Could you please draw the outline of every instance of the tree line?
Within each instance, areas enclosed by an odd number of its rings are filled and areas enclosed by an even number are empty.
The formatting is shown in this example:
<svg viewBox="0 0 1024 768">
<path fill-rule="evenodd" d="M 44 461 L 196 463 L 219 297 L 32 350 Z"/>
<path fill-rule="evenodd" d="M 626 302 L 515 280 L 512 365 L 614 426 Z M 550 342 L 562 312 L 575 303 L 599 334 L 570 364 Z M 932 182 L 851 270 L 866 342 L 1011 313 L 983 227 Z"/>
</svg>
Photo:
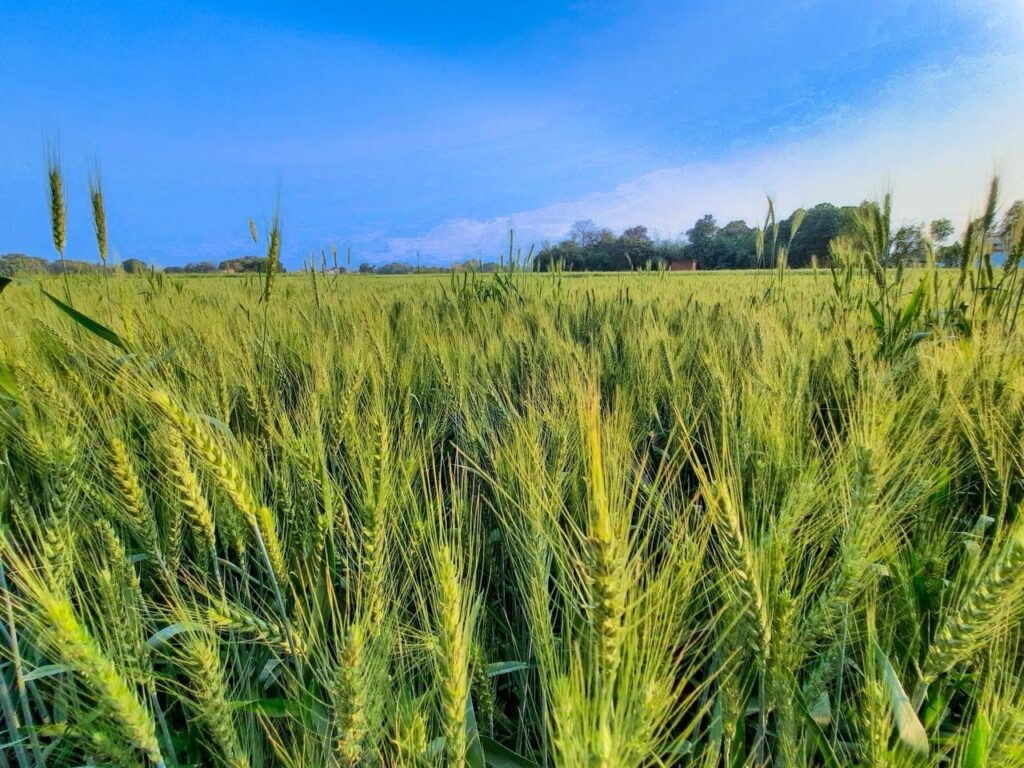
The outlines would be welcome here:
<svg viewBox="0 0 1024 768">
<path fill-rule="evenodd" d="M 639 269 L 692 259 L 700 269 L 743 269 L 775 266 L 758 257 L 758 229 L 739 219 L 720 225 L 712 214 L 705 214 L 678 239 L 653 239 L 645 226 L 632 226 L 618 235 L 590 220 L 577 221 L 562 241 L 556 244 L 545 244 L 534 259 L 534 270 L 546 271 L 555 267 L 575 271 L 618 271 Z M 778 223 L 778 242 L 789 243 L 786 261 L 789 267 L 800 268 L 828 264 L 830 243 L 837 237 L 855 236 L 854 216 L 864 206 L 838 206 L 825 202 L 806 209 L 799 209 Z M 950 219 L 942 218 L 927 224 L 908 224 L 896 229 L 890 245 L 888 260 L 893 264 L 924 263 L 930 244 L 938 263 L 953 266 L 959 264 L 963 242 L 951 239 L 955 230 Z M 1008 210 L 1001 225 L 994 234 L 994 247 L 998 248 L 998 237 L 1024 218 L 1024 201 L 1017 201 Z"/>
<path fill-rule="evenodd" d="M 556 244 L 545 243 L 532 260 L 535 271 L 547 271 L 557 266 L 570 271 L 629 271 L 693 259 L 699 269 L 744 269 L 775 266 L 758 257 L 758 237 L 763 228 L 752 227 L 740 219 L 720 225 L 712 214 L 705 214 L 677 239 L 655 239 L 644 225 L 629 227 L 618 235 L 588 219 L 575 222 L 564 239 Z M 839 206 L 822 202 L 808 209 L 799 209 L 778 223 L 777 241 L 789 243 L 786 262 L 791 268 L 806 268 L 815 263 L 824 267 L 828 262 L 830 243 L 839 236 L 855 236 L 854 214 L 864 206 Z M 952 240 L 954 225 L 945 217 L 927 224 L 908 224 L 897 229 L 890 244 L 888 260 L 893 264 L 923 263 L 931 246 L 937 262 L 951 267 L 959 264 L 963 248 L 962 240 Z M 115 266 L 70 259 L 50 261 L 44 258 L 18 253 L 0 255 L 0 277 L 18 274 L 78 274 L 118 269 L 129 274 L 157 269 L 137 258 L 130 258 Z M 470 259 L 445 267 L 395 262 L 380 264 L 363 263 L 358 266 L 358 273 L 385 275 L 458 271 L 496 271 L 501 263 Z M 167 274 L 228 274 L 266 271 L 267 257 L 243 256 L 219 261 L 202 261 L 164 268 Z M 1019 200 L 1011 205 L 991 236 L 995 251 L 1014 226 L 1024 225 L 1024 201 Z M 331 271 L 341 273 L 348 271 L 335 263 Z M 327 270 L 325 255 L 321 267 Z"/>
<path fill-rule="evenodd" d="M 172 266 L 162 270 L 136 258 L 129 258 L 116 265 L 69 259 L 50 261 L 44 258 L 19 253 L 0 254 L 0 276 L 10 277 L 15 275 L 48 274 L 82 274 L 121 271 L 128 274 L 138 274 L 154 270 L 163 271 L 169 274 L 185 274 L 265 272 L 268 259 L 266 257 L 252 256 L 240 257 L 223 260 L 218 263 L 210 261 L 192 262 L 182 266 Z M 281 272 L 287 271 L 281 264 L 275 268 Z"/>
</svg>

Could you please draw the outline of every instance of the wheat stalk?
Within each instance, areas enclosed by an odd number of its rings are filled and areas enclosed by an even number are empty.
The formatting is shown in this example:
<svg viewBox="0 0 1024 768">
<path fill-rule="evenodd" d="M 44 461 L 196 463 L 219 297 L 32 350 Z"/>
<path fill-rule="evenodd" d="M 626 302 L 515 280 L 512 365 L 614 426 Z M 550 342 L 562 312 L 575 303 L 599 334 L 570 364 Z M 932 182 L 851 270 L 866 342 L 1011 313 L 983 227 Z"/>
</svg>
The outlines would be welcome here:
<svg viewBox="0 0 1024 768">
<path fill-rule="evenodd" d="M 126 445 L 119 437 L 112 437 L 109 441 L 111 475 L 119 494 L 122 509 L 132 529 L 142 540 L 149 551 L 159 557 L 159 549 L 156 544 L 155 519 L 148 507 L 142 487 L 133 465 Z"/>
<path fill-rule="evenodd" d="M 208 550 L 212 553 L 215 547 L 216 529 L 214 518 L 198 478 L 193 470 L 180 435 L 176 430 L 168 430 L 162 433 L 165 450 L 168 460 L 166 469 L 185 511 L 188 522 L 204 542 Z"/>
<path fill-rule="evenodd" d="M 198 635 L 188 639 L 180 653 L 182 666 L 188 672 L 190 683 L 189 694 L 186 701 L 197 718 L 206 729 L 224 762 L 232 768 L 249 768 L 250 762 L 242 747 L 233 719 L 229 700 L 228 689 L 215 641 Z"/>
<path fill-rule="evenodd" d="M 610 683 L 618 669 L 623 633 L 622 623 L 625 611 L 626 593 L 625 575 L 626 557 L 612 524 L 604 474 L 597 409 L 595 404 L 591 410 L 591 421 L 588 440 L 589 446 L 590 473 L 589 484 L 592 524 L 589 538 L 590 566 L 589 581 L 592 593 L 592 623 L 597 633 L 598 659 L 603 674 Z"/>
<path fill-rule="evenodd" d="M 1007 599 L 1019 598 L 1019 590 L 1024 563 L 1024 528 L 1013 536 L 1003 552 L 995 561 L 990 569 L 963 598 L 938 631 L 927 653 L 922 675 L 924 686 L 928 685 L 985 645 L 1004 623 L 1007 613 Z"/>
<path fill-rule="evenodd" d="M 721 545 L 720 549 L 730 586 L 734 591 L 743 613 L 747 636 L 747 645 L 762 665 L 770 659 L 772 634 L 771 623 L 762 591 L 753 554 L 743 532 L 738 511 L 733 503 L 731 494 L 723 483 L 716 483 L 711 496 L 707 499 L 709 510 L 713 516 Z"/>
<path fill-rule="evenodd" d="M 438 547 L 435 559 L 437 585 L 436 610 L 439 674 L 441 690 L 441 717 L 447 758 L 451 765 L 461 765 L 465 762 L 467 747 L 465 723 L 466 703 L 470 688 L 469 674 L 472 630 L 466 597 L 451 547 L 445 543 Z"/>
<path fill-rule="evenodd" d="M 365 636 L 361 625 L 355 622 L 348 630 L 339 655 L 337 679 L 334 692 L 336 737 L 335 742 L 335 753 L 341 765 L 355 767 L 364 759 L 369 728 L 367 717 L 368 697 L 372 693 L 367 690 L 365 650 Z"/>
<path fill-rule="evenodd" d="M 60 659 L 68 668 L 74 670 L 94 694 L 105 710 L 111 714 L 110 723 L 136 748 L 142 752 L 154 765 L 163 767 L 163 758 L 155 734 L 155 725 L 151 713 L 142 703 L 114 664 L 79 619 L 67 594 L 56 590 L 33 572 L 29 564 L 22 560 L 5 544 L 2 553 L 11 562 L 18 563 L 17 576 L 18 584 L 32 604 L 24 609 L 32 612 L 24 616 L 33 622 L 36 638 L 43 643 L 52 658 Z"/>
<path fill-rule="evenodd" d="M 70 286 L 65 259 L 67 214 L 65 200 L 65 188 L 59 155 L 56 149 L 50 148 L 47 158 L 47 170 L 52 240 L 59 257 L 64 280 L 65 298 L 68 304 L 73 306 L 70 291 Z"/>
<path fill-rule="evenodd" d="M 103 191 L 101 178 L 98 171 L 89 181 L 90 198 L 92 209 L 94 227 L 98 250 L 102 265 L 106 267 L 108 256 L 107 229 Z"/>
</svg>

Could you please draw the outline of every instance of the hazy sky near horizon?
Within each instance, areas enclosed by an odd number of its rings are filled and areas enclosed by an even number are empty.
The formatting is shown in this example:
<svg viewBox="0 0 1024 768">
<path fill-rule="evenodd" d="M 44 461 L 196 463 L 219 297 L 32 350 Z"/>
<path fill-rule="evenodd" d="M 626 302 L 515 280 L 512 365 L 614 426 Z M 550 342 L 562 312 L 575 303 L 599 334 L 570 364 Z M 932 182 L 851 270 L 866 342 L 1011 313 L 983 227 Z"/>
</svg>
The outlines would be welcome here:
<svg viewBox="0 0 1024 768">
<path fill-rule="evenodd" d="M 253 253 L 246 221 L 266 222 L 280 194 L 286 265 L 296 268 L 313 249 L 351 243 L 354 261 L 495 257 L 512 225 L 524 244 L 560 238 L 575 219 L 588 218 L 617 230 L 640 222 L 665 237 L 676 237 L 706 211 L 720 219 L 760 220 L 768 193 L 783 211 L 825 200 L 851 204 L 893 189 L 899 218 L 911 220 L 948 216 L 959 222 L 980 205 L 991 173 L 1003 175 L 1006 201 L 1024 194 L 1024 0 L 755 0 L 519 2 L 513 7 L 472 2 L 223 2 L 0 2 L 0 250 L 51 257 L 43 153 L 46 141 L 58 142 L 69 185 L 69 258 L 96 260 L 87 197 L 87 175 L 98 163 L 103 171 L 112 249 L 122 258 L 136 257 L 165 266 Z"/>
</svg>

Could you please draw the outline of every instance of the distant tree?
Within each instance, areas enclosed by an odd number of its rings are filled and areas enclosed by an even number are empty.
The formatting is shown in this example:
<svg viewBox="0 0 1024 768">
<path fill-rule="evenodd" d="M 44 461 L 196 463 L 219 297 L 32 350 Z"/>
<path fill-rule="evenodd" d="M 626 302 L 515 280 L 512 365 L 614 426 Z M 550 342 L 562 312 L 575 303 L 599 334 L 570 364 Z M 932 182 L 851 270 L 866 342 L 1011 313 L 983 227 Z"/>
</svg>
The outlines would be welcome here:
<svg viewBox="0 0 1024 768">
<path fill-rule="evenodd" d="M 359 273 L 364 274 L 372 274 L 375 270 L 374 266 L 366 262 L 364 262 L 359 265 L 358 269 Z"/>
<path fill-rule="evenodd" d="M 222 261 L 219 265 L 219 269 L 224 272 L 235 273 L 260 272 L 265 272 L 270 261 L 265 257 L 259 256 L 245 256 Z M 278 264 L 277 270 L 284 273 L 286 270 L 282 265 Z"/>
<path fill-rule="evenodd" d="M 715 236 L 714 245 L 714 264 L 717 268 L 734 269 L 747 268 L 755 266 L 756 254 L 756 242 L 754 230 L 742 220 L 735 220 L 718 229 Z"/>
<path fill-rule="evenodd" d="M 959 266 L 963 252 L 963 244 L 958 240 L 951 244 L 940 246 L 936 251 L 936 261 L 950 267 Z"/>
<path fill-rule="evenodd" d="M 895 235 L 890 256 L 891 263 L 896 265 L 920 263 L 926 260 L 926 245 L 923 227 L 919 225 L 907 225 L 898 229 Z"/>
<path fill-rule="evenodd" d="M 828 258 L 830 242 L 851 227 L 853 207 L 840 208 L 830 203 L 820 203 L 806 210 L 804 219 L 791 242 L 787 259 L 790 266 L 796 268 L 806 267 L 811 264 L 812 257 L 816 257 L 820 264 Z M 782 243 L 788 242 L 793 220 L 791 216 L 780 223 L 779 236 Z"/>
<path fill-rule="evenodd" d="M 1005 213 L 999 232 L 1004 239 L 1010 239 L 1015 230 L 1019 230 L 1024 228 L 1024 200 L 1016 200 Z"/>
<path fill-rule="evenodd" d="M 600 241 L 601 237 L 602 231 L 591 219 L 576 221 L 570 228 L 568 237 L 573 242 L 585 247 Z"/>
<path fill-rule="evenodd" d="M 534 271 L 548 271 L 560 265 L 569 270 L 584 268 L 579 263 L 584 251 L 580 245 L 571 239 L 567 239 L 555 245 L 547 244 L 539 251 L 534 259 L 533 265 Z"/>
<path fill-rule="evenodd" d="M 623 231 L 622 236 L 623 239 L 651 242 L 647 227 L 642 225 L 639 225 L 630 227 Z"/>
<path fill-rule="evenodd" d="M 954 231 L 953 225 L 950 219 L 946 218 L 940 218 L 932 221 L 929 227 L 929 233 L 933 243 L 937 246 L 941 246 L 945 244 L 952 235 Z"/>
<path fill-rule="evenodd" d="M 184 272 L 189 273 L 201 274 L 218 272 L 219 270 L 216 264 L 208 261 L 196 262 L 188 263 L 183 269 Z"/>
<path fill-rule="evenodd" d="M 122 262 L 121 266 L 125 273 L 134 274 L 144 273 L 148 271 L 148 266 L 142 260 L 135 258 L 131 258 Z"/>
<path fill-rule="evenodd" d="M 7 277 L 12 277 L 18 274 L 41 274 L 47 271 L 48 263 L 46 259 L 19 253 L 11 253 L 0 256 L 0 276 Z"/>
<path fill-rule="evenodd" d="M 589 220 L 576 221 L 565 240 L 556 245 L 545 244 L 535 259 L 534 268 L 543 272 L 559 262 L 568 270 L 616 270 L 639 269 L 658 263 L 694 259 L 701 269 L 725 268 L 738 269 L 758 267 L 756 252 L 756 230 L 743 220 L 734 220 L 720 227 L 712 214 L 706 214 L 687 230 L 682 241 L 654 241 L 646 227 L 639 225 L 628 227 L 618 239 Z M 788 260 L 792 267 L 807 267 L 815 256 L 821 264 L 828 259 L 831 240 L 840 235 L 853 233 L 854 206 L 838 207 L 830 203 L 820 203 L 802 213 L 803 221 L 792 240 Z M 779 222 L 778 237 L 780 243 L 789 243 L 794 220 L 793 215 Z"/>
<path fill-rule="evenodd" d="M 710 214 L 706 214 L 695 223 L 693 227 L 685 232 L 688 243 L 685 254 L 687 258 L 695 260 L 700 268 L 717 268 L 716 238 L 718 227 L 715 218 Z"/>
<path fill-rule="evenodd" d="M 652 259 L 654 246 L 645 226 L 639 225 L 626 229 L 619 238 L 606 229 L 601 232 L 600 245 L 589 253 L 590 258 L 599 260 L 600 264 L 595 267 L 588 267 L 614 271 L 628 270 L 642 267 Z"/>
<path fill-rule="evenodd" d="M 681 240 L 668 240 L 655 243 L 654 248 L 654 256 L 652 260 L 655 263 L 662 262 L 666 264 L 676 261 L 682 261 L 685 257 L 686 243 Z"/>
<path fill-rule="evenodd" d="M 481 270 L 481 260 L 477 258 L 470 258 L 465 260 L 459 265 L 463 270 L 476 272 Z"/>
<path fill-rule="evenodd" d="M 64 259 L 63 261 L 53 262 L 47 264 L 47 271 L 53 274 L 80 274 L 96 272 L 100 269 L 99 265 L 79 260 Z"/>
</svg>

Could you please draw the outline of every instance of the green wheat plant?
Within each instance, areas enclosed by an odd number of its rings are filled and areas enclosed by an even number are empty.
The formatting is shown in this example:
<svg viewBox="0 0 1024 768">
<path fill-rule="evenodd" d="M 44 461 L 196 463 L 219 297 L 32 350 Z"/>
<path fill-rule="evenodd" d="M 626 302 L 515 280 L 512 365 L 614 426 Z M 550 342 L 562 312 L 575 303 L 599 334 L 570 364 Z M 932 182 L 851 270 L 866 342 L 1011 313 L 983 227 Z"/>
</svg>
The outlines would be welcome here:
<svg viewBox="0 0 1024 768">
<path fill-rule="evenodd" d="M 0 345 L 0 763 L 25 768 L 93 766 L 433 766 L 586 768 L 895 766 L 971 768 L 1024 765 L 1024 485 L 1024 340 L 1018 323 L 1024 284 L 1018 267 L 991 264 L 998 184 L 969 230 L 960 267 L 892 265 L 891 201 L 868 205 L 813 270 L 789 269 L 773 203 L 758 237 L 763 272 L 576 274 L 530 272 L 511 238 L 501 272 L 392 277 L 326 273 L 327 248 L 296 275 L 277 269 L 288 256 L 277 209 L 266 231 L 267 269 L 258 276 L 50 276 L 7 284 L 0 299 L 9 313 Z M 62 255 L 66 238 L 64 180 L 56 161 L 49 174 L 54 245 Z M 98 249 L 106 259 L 105 212 L 98 176 L 90 189 Z M 1019 223 L 1005 234 L 1012 255 L 1023 248 Z"/>
</svg>

